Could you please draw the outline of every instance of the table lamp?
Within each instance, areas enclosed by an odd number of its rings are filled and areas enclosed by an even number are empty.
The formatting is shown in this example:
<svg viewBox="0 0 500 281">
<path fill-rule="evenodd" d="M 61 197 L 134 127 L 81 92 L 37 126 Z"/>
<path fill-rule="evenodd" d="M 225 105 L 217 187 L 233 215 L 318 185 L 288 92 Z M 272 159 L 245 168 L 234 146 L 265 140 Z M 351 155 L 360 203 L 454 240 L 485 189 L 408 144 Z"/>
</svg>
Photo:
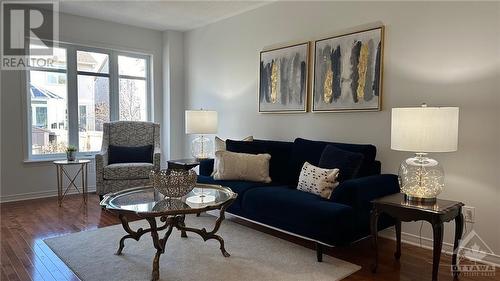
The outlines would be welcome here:
<svg viewBox="0 0 500 281">
<path fill-rule="evenodd" d="M 209 134 L 213 134 L 217 133 L 218 116 L 216 111 L 209 111 L 201 109 L 199 110 L 185 110 L 185 128 L 186 134 L 198 134 L 199 136 L 195 138 L 192 142 L 192 156 L 197 159 L 206 159 L 210 157 L 213 146 L 211 140 L 203 135 Z"/>
<path fill-rule="evenodd" d="M 401 189 L 408 201 L 427 202 L 432 203 L 436 201 L 437 195 L 441 193 L 444 187 L 444 170 L 437 160 L 428 157 L 426 153 L 433 152 L 452 152 L 457 150 L 459 109 L 458 107 L 428 107 L 425 103 L 420 107 L 396 108 L 392 108 L 391 141 L 391 149 L 401 151 L 410 151 L 415 152 L 415 156 L 407 159 L 402 162 L 399 168 L 399 180 Z"/>
</svg>

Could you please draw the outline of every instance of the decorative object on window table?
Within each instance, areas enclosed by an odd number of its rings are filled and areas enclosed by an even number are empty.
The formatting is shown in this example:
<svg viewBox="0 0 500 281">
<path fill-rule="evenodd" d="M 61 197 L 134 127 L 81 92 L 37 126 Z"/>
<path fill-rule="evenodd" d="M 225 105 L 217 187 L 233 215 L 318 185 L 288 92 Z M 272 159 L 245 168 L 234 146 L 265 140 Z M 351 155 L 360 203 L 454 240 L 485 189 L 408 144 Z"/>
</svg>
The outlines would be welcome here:
<svg viewBox="0 0 500 281">
<path fill-rule="evenodd" d="M 158 171 L 152 170 L 150 173 L 150 179 L 153 186 L 157 191 L 166 197 L 173 198 L 178 198 L 186 195 L 193 190 L 196 185 L 197 176 L 195 171 L 191 170 L 173 169 L 167 169 Z"/>
<path fill-rule="evenodd" d="M 212 154 L 213 146 L 211 139 L 210 139 L 204 135 L 209 134 L 213 134 L 217 133 L 218 119 L 218 115 L 216 111 L 210 111 L 201 109 L 199 110 L 185 110 L 185 128 L 186 134 L 195 134 L 200 135 L 192 141 L 192 156 L 197 159 L 205 159 L 210 158 Z"/>
<path fill-rule="evenodd" d="M 77 147 L 72 145 L 69 145 L 66 149 L 66 156 L 68 161 L 75 161 L 76 159 Z"/>
<path fill-rule="evenodd" d="M 452 152 L 457 150 L 458 140 L 458 131 L 459 107 L 427 107 L 426 103 L 420 107 L 396 108 L 392 108 L 391 143 L 391 149 L 401 151 L 411 151 L 416 153 L 415 156 L 407 159 L 402 162 L 399 169 L 399 177 L 401 190 L 409 201 L 435 202 L 436 198 L 442 191 L 444 187 L 444 170 L 437 160 L 427 157 L 427 152 Z"/>
</svg>

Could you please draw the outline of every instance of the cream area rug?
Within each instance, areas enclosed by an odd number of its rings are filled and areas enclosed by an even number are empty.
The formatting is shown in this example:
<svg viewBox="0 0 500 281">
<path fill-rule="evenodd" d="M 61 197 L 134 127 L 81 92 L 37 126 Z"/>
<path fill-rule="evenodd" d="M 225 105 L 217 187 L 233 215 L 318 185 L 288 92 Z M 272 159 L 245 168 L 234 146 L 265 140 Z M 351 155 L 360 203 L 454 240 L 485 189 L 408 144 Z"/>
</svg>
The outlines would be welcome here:
<svg viewBox="0 0 500 281">
<path fill-rule="evenodd" d="M 174 229 L 166 245 L 166 250 L 160 259 L 160 280 L 184 281 L 207 280 L 213 281 L 240 280 L 256 281 L 277 280 L 289 281 L 322 280 L 340 280 L 359 270 L 360 266 L 324 255 L 323 262 L 317 262 L 315 251 L 270 235 L 263 233 L 227 220 L 224 220 L 218 233 L 225 241 L 225 248 L 232 256 L 224 258 L 219 249 L 219 243 L 215 240 L 203 241 L 197 234 L 188 232 L 188 238 L 180 238 L 180 232 Z M 128 281 L 150 280 L 153 258 L 156 252 L 149 233 L 144 234 L 139 241 L 127 239 L 121 256 L 115 255 L 120 238 L 126 234 L 120 224 L 108 227 L 76 233 L 54 238 L 46 239 L 45 243 L 83 280 L 111 281 L 115 280 Z M 198 216 L 186 216 L 186 225 L 211 230 L 216 218 L 209 215 Z M 144 220 L 131 223 L 131 227 L 135 230 L 139 227 L 147 228 L 149 224 Z"/>
</svg>

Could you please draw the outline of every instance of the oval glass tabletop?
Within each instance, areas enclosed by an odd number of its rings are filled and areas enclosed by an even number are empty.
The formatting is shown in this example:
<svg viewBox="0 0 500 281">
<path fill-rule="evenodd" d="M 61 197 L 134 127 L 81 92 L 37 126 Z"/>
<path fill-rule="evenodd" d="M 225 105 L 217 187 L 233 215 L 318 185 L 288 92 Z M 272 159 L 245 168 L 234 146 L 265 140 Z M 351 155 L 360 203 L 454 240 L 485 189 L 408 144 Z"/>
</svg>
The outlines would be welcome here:
<svg viewBox="0 0 500 281">
<path fill-rule="evenodd" d="M 198 184 L 192 191 L 183 197 L 177 198 L 169 198 L 156 191 L 152 186 L 133 188 L 106 195 L 100 205 L 112 211 L 134 213 L 141 215 L 154 215 L 152 216 L 183 214 L 196 213 L 207 210 L 216 209 L 228 201 L 234 199 L 237 195 L 229 188 L 217 185 Z"/>
</svg>

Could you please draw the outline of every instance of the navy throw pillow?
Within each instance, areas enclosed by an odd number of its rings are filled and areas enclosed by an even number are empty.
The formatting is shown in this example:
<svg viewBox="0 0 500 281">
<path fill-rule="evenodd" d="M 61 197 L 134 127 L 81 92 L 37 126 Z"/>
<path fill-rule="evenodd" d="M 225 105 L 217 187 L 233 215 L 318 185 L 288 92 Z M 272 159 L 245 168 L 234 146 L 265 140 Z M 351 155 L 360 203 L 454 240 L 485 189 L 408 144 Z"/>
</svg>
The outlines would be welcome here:
<svg viewBox="0 0 500 281">
<path fill-rule="evenodd" d="M 364 159 L 364 155 L 362 153 L 352 152 L 340 149 L 333 145 L 327 145 L 323 151 L 320 158 L 319 163 L 319 167 L 324 168 L 330 169 L 337 168 L 340 170 L 339 175 L 339 182 L 355 178 L 356 177 Z"/>
<path fill-rule="evenodd" d="M 153 163 L 153 145 L 149 145 L 136 147 L 131 147 L 121 146 L 109 145 L 108 150 L 108 164 L 125 163 Z"/>
</svg>

